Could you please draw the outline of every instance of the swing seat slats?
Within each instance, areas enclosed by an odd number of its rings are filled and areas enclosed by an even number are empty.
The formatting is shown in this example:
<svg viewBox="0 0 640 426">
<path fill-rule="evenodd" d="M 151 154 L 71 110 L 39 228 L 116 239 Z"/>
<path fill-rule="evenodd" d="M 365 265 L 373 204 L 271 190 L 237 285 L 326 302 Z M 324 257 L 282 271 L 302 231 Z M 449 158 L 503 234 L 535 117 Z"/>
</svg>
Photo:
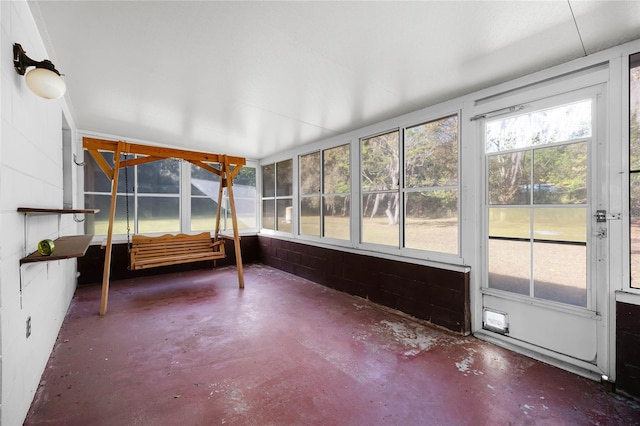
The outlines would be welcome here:
<svg viewBox="0 0 640 426">
<path fill-rule="evenodd" d="M 131 267 L 132 270 L 137 270 L 155 267 L 210 260 L 214 261 L 225 257 L 224 241 L 220 240 L 212 242 L 209 231 L 194 235 L 187 234 L 167 235 L 155 237 L 136 235 L 132 237 L 131 247 L 129 251 Z"/>
</svg>

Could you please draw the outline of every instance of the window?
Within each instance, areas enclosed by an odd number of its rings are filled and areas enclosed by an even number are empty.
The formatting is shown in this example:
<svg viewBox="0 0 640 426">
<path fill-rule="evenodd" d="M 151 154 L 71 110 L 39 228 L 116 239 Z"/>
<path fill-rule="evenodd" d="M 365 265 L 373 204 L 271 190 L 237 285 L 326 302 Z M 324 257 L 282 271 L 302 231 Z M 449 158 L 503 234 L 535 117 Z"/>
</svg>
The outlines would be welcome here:
<svg viewBox="0 0 640 426">
<path fill-rule="evenodd" d="M 116 204 L 116 216 L 114 222 L 114 234 L 127 234 L 128 229 L 130 234 L 172 233 L 198 231 L 214 231 L 218 196 L 219 176 L 194 165 L 174 159 L 167 159 L 130 167 L 120 170 Z M 86 155 L 85 178 L 85 206 L 100 209 L 98 214 L 88 216 L 86 222 L 87 232 L 96 235 L 107 235 L 111 197 L 111 183 L 90 155 Z M 233 188 L 239 229 L 256 229 L 256 168 L 245 165 L 234 179 Z M 225 188 L 221 213 L 221 230 L 231 230 L 232 226 L 227 189 Z M 103 153 L 103 157 L 113 167 L 113 161 L 111 153 Z M 188 179 L 191 188 L 186 192 L 181 189 Z"/>
<path fill-rule="evenodd" d="M 217 175 L 192 164 L 190 165 L 191 175 L 190 185 L 191 207 L 190 227 L 192 231 L 215 230 L 215 221 L 217 215 L 220 177 Z M 244 166 L 235 177 L 233 183 L 233 193 L 239 229 L 256 229 L 256 168 Z M 231 218 L 228 189 L 223 187 L 220 227 L 221 230 L 231 230 L 233 225 Z M 219 163 L 209 164 L 215 168 L 220 169 Z"/>
<path fill-rule="evenodd" d="M 399 247 L 399 165 L 399 130 L 361 140 L 361 180 L 362 202 L 361 242 L 372 243 Z"/>
<path fill-rule="evenodd" d="M 630 198 L 629 202 L 630 218 L 630 263 L 631 287 L 640 289 L 640 52 L 630 56 L 630 64 L 629 105 L 630 109 L 629 114 L 629 168 L 630 172 L 629 177 L 629 192 Z"/>
<path fill-rule="evenodd" d="M 85 191 L 84 204 L 87 208 L 100 209 L 96 215 L 87 215 L 86 222 L 86 232 L 95 235 L 106 235 L 108 230 L 110 205 L 111 201 L 111 181 L 105 176 L 91 155 L 85 155 L 84 180 Z M 135 167 L 128 167 L 120 170 L 117 191 L 116 208 L 113 229 L 114 234 L 126 234 L 129 226 L 131 234 L 135 233 L 134 229 L 136 213 L 134 198 Z M 112 168 L 113 166 L 113 156 L 109 153 L 102 153 L 103 157 Z M 126 159 L 123 154 L 121 160 Z"/>
<path fill-rule="evenodd" d="M 293 178 L 293 160 L 290 159 L 276 163 L 262 166 L 262 171 L 263 185 L 262 192 L 262 228 L 291 233 L 292 232 Z"/>
<path fill-rule="evenodd" d="M 458 152 L 459 134 L 458 114 L 360 140 L 362 208 L 361 242 L 378 244 L 406 249 L 436 252 L 457 255 L 459 251 L 458 210 Z"/>
<path fill-rule="evenodd" d="M 350 240 L 350 145 L 344 145 L 300 156 L 300 234 L 344 240 Z"/>
<path fill-rule="evenodd" d="M 405 247 L 409 248 L 454 254 L 458 252 L 458 117 L 455 115 L 405 129 L 404 153 L 405 165 Z"/>
<path fill-rule="evenodd" d="M 137 208 L 137 233 L 174 232 L 180 232 L 180 161 L 173 159 L 166 159 L 137 166 L 136 192 Z"/>
</svg>

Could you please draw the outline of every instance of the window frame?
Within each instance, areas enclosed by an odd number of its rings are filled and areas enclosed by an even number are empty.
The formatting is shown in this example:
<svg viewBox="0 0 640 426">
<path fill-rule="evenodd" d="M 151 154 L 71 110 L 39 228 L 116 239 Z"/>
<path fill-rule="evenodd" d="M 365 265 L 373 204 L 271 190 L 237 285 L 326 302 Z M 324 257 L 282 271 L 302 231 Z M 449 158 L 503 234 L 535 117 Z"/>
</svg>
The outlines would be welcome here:
<svg viewBox="0 0 640 426">
<path fill-rule="evenodd" d="M 321 241 L 340 246 L 351 245 L 353 221 L 352 216 L 353 192 L 352 175 L 353 177 L 352 154 L 352 144 L 348 141 L 344 141 L 301 153 L 297 156 L 298 160 L 297 174 L 298 178 L 297 205 L 298 210 L 297 219 L 298 223 L 296 236 L 301 239 L 306 239 L 316 241 Z M 346 147 L 348 152 L 349 170 L 348 183 L 349 181 L 349 188 L 348 192 L 327 192 L 325 179 L 326 175 L 325 166 L 325 159 L 326 152 L 331 150 Z M 330 196 L 339 197 L 347 197 L 349 200 L 349 210 L 347 215 L 349 223 L 348 229 L 349 237 L 345 239 L 330 237 L 326 237 L 326 230 L 325 199 Z M 319 181 L 317 183 L 319 189 L 317 193 L 309 194 L 302 194 L 302 157 L 318 154 Z M 318 198 L 319 206 L 319 235 L 307 234 L 302 232 L 302 205 L 303 199 Z"/>
<path fill-rule="evenodd" d="M 118 200 L 116 206 L 117 210 L 124 208 L 124 197 L 128 194 L 129 202 L 129 219 L 130 237 L 139 233 L 139 198 L 167 198 L 178 199 L 178 218 L 179 230 L 175 231 L 161 230 L 150 232 L 143 232 L 144 235 L 155 236 L 169 234 L 203 232 L 209 231 L 213 235 L 216 229 L 202 230 L 192 230 L 191 225 L 191 163 L 177 159 L 171 159 L 178 162 L 178 193 L 140 192 L 138 182 L 139 178 L 138 165 L 132 166 L 128 173 L 129 190 L 117 191 Z M 111 191 L 87 191 L 86 187 L 87 183 L 83 173 L 82 197 L 84 201 L 89 196 L 107 197 L 110 204 L 111 196 Z M 254 209 L 256 213 L 255 228 L 240 228 L 239 233 L 243 235 L 257 234 L 258 230 L 258 200 L 257 191 L 254 201 Z M 258 162 L 247 160 L 244 167 L 255 169 L 256 181 L 256 192 L 259 186 Z M 232 230 L 232 224 L 227 222 L 225 227 L 225 218 L 224 215 L 221 219 L 221 232 L 228 232 Z M 94 224 L 94 236 L 92 240 L 93 243 L 101 242 L 106 237 L 106 233 L 96 233 Z M 126 241 L 127 233 L 114 231 L 115 241 Z M 125 175 L 123 168 L 119 172 L 119 186 L 124 185 Z M 95 171 L 108 181 L 108 179 L 96 165 Z M 228 203 L 228 194 L 225 189 L 223 202 Z M 113 166 L 112 161 L 107 154 L 107 161 Z M 94 161 L 90 156 L 86 156 L 87 161 Z M 86 233 L 88 224 L 86 221 L 84 225 Z M 103 210 L 108 214 L 108 208 Z M 93 218 L 88 218 L 93 224 Z M 147 163 L 143 165 L 155 163 Z"/>
<path fill-rule="evenodd" d="M 259 222 L 260 226 L 260 232 L 266 234 L 291 236 L 296 235 L 297 222 L 296 217 L 297 214 L 296 209 L 295 195 L 297 190 L 297 179 L 294 178 L 297 176 L 297 164 L 292 157 L 287 157 L 277 161 L 273 161 L 260 164 L 260 179 L 261 183 L 260 190 Z M 278 164 L 291 162 L 291 190 L 290 194 L 278 195 Z M 284 231 L 278 228 L 278 202 L 286 202 L 290 200 L 291 211 L 291 231 Z M 264 196 L 264 168 L 272 165 L 274 166 L 274 181 L 273 196 Z M 273 201 L 274 225 L 273 229 L 264 227 L 264 203 Z"/>
</svg>

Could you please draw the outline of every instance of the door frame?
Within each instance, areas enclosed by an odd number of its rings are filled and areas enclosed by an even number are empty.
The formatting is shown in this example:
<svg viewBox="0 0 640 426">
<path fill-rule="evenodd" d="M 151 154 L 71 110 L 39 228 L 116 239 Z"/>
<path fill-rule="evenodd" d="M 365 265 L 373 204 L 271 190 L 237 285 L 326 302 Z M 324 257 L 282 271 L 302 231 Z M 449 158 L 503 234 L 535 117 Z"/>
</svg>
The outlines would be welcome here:
<svg viewBox="0 0 640 426">
<path fill-rule="evenodd" d="M 601 179 L 604 185 L 591 196 L 592 203 L 591 210 L 602 209 L 610 211 L 613 207 L 609 198 L 612 174 L 610 165 L 611 147 L 609 136 L 611 105 L 609 90 L 610 68 L 606 62 L 554 78 L 530 84 L 474 101 L 471 110 L 476 114 L 472 117 L 468 116 L 465 124 L 467 133 L 475 136 L 475 159 L 478 166 L 474 168 L 476 196 L 476 206 L 481 222 L 477 222 L 475 237 L 477 244 L 476 272 L 472 279 L 471 298 L 472 332 L 476 337 L 489 341 L 581 375 L 598 380 L 606 376 L 615 377 L 615 332 L 613 328 L 611 315 L 615 310 L 610 280 L 612 264 L 593 269 L 598 271 L 598 279 L 604 280 L 605 284 L 594 286 L 598 305 L 597 309 L 600 319 L 597 325 L 597 363 L 594 365 L 529 344 L 517 341 L 483 329 L 483 297 L 482 286 L 487 273 L 485 258 L 486 249 L 485 206 L 485 155 L 483 143 L 483 126 L 478 118 L 488 118 L 498 115 L 503 111 L 512 112 L 512 106 L 541 101 L 584 89 L 600 92 L 596 97 L 596 119 L 594 129 L 592 147 L 595 151 L 591 156 L 591 167 L 594 172 L 601 173 L 607 179 Z M 604 243 L 605 248 L 618 243 L 610 240 L 616 232 L 611 232 L 612 226 L 607 225 L 609 239 Z M 606 253 L 599 253 L 598 257 L 608 261 L 610 251 L 606 249 Z M 601 244 L 594 240 L 594 249 Z M 589 229 L 596 225 L 592 219 Z M 597 261 L 590 257 L 588 263 Z"/>
</svg>

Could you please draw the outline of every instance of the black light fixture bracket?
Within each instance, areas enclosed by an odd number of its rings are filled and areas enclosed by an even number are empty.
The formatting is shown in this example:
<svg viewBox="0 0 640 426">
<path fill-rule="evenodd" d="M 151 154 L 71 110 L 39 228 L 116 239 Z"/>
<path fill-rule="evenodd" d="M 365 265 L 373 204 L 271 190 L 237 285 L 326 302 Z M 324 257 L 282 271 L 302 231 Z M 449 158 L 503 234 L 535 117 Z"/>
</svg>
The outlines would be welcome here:
<svg viewBox="0 0 640 426">
<path fill-rule="evenodd" d="M 19 75 L 25 75 L 27 68 L 33 66 L 37 68 L 43 68 L 51 71 L 55 73 L 59 76 L 61 75 L 56 69 L 53 63 L 49 60 L 44 60 L 39 62 L 32 59 L 28 57 L 20 44 L 16 43 L 13 45 L 14 63 L 14 67 L 16 71 Z"/>
</svg>

